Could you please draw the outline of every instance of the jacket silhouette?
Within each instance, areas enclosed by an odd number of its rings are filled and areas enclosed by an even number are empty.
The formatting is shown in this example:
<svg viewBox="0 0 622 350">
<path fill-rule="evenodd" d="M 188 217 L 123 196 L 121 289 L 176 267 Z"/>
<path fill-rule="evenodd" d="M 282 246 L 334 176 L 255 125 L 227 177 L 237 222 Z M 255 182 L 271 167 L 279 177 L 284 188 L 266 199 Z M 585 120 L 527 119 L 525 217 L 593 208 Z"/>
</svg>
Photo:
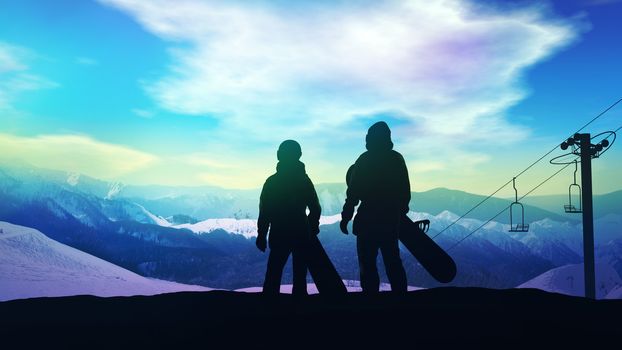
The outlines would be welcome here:
<svg viewBox="0 0 622 350">
<path fill-rule="evenodd" d="M 259 209 L 257 247 L 264 252 L 266 248 L 266 238 L 269 232 L 269 242 L 270 252 L 263 289 L 264 294 L 275 295 L 279 293 L 282 272 L 290 254 L 292 254 L 293 266 L 293 295 L 306 295 L 306 284 L 307 266 L 305 257 L 310 235 L 319 233 L 319 221 L 321 209 L 317 195 L 313 184 L 305 172 L 305 166 L 299 159 L 302 153 L 300 146 L 295 140 L 285 140 L 279 147 L 277 154 L 278 162 L 275 174 L 271 175 L 266 181 L 261 192 Z M 305 213 L 308 207 L 310 214 Z"/>
<path fill-rule="evenodd" d="M 392 291 L 405 292 L 407 288 L 406 275 L 401 261 L 398 242 L 401 217 L 407 213 L 410 199 L 410 185 L 407 167 L 401 154 L 393 150 L 389 126 L 384 122 L 378 122 L 371 126 L 366 137 L 366 150 L 349 169 L 347 177 L 347 196 L 342 213 L 341 230 L 347 235 L 347 223 L 352 219 L 355 207 L 360 203 L 353 224 L 353 232 L 357 237 L 357 249 L 360 271 L 361 286 L 364 292 L 369 293 L 378 292 L 380 282 L 376 262 L 379 249 L 381 252 Z"/>
</svg>

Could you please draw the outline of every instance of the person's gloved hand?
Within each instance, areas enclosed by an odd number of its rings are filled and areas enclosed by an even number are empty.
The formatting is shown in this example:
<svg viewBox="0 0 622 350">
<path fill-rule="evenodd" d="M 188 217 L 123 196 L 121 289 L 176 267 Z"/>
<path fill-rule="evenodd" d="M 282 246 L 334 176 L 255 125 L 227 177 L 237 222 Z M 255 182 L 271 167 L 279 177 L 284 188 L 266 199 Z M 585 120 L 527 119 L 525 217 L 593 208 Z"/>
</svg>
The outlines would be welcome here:
<svg viewBox="0 0 622 350">
<path fill-rule="evenodd" d="M 256 239 L 256 243 L 255 243 L 257 247 L 260 251 L 265 252 L 265 251 L 267 247 L 267 240 L 265 236 L 258 236 Z"/>
<path fill-rule="evenodd" d="M 354 207 L 350 206 L 346 205 L 345 204 L 341 213 L 340 229 L 345 235 L 349 234 L 347 226 L 349 221 L 353 218 L 353 215 Z"/>
<path fill-rule="evenodd" d="M 347 226 L 349 221 L 350 220 L 346 220 L 342 219 L 340 222 L 340 228 L 342 232 L 343 233 L 347 235 L 348 234 L 349 234 Z"/>
</svg>

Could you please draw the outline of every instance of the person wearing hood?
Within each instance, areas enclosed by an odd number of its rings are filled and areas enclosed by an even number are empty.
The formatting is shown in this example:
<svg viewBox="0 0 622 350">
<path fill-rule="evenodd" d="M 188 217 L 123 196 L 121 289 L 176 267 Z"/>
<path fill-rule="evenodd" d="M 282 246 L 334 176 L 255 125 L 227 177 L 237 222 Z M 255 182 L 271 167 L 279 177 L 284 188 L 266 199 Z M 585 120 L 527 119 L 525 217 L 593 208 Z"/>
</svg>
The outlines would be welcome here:
<svg viewBox="0 0 622 350">
<path fill-rule="evenodd" d="M 263 293 L 267 295 L 275 295 L 279 293 L 283 269 L 290 254 L 292 255 L 293 269 L 293 295 L 307 295 L 306 285 L 307 267 L 305 255 L 310 235 L 319 233 L 319 221 L 321 213 L 321 207 L 313 184 L 306 173 L 304 164 L 299 160 L 302 154 L 300 144 L 293 140 L 286 140 L 280 144 L 277 154 L 278 161 L 275 174 L 268 177 L 262 189 L 259 207 L 257 247 L 264 252 L 269 243 L 270 251 L 263 289 Z M 308 207 L 310 214 L 305 213 Z"/>
<path fill-rule="evenodd" d="M 377 254 L 380 249 L 392 291 L 406 293 L 407 287 L 405 271 L 401 260 L 398 242 L 400 220 L 402 216 L 408 213 L 411 194 L 408 172 L 404 159 L 401 154 L 394 150 L 389 126 L 381 120 L 370 127 L 366 136 L 366 150 L 348 170 L 346 200 L 341 214 L 342 218 L 340 225 L 342 233 L 348 234 L 347 224 L 354 217 L 354 209 L 360 203 L 353 224 L 353 234 L 357 236 L 357 250 L 360 272 L 361 287 L 365 293 L 378 293 L 380 281 L 376 263 Z"/>
</svg>

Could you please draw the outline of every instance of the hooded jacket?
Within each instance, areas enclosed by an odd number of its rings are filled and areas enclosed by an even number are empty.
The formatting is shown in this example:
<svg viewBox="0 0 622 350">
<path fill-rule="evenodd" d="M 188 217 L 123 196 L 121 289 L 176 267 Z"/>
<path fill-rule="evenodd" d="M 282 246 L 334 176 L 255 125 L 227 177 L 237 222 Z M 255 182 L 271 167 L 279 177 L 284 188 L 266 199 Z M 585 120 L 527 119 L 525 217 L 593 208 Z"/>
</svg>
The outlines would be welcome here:
<svg viewBox="0 0 622 350">
<path fill-rule="evenodd" d="M 366 145 L 367 151 L 361 154 L 349 171 L 346 203 L 343 208 L 342 219 L 349 221 L 353 217 L 354 208 L 360 203 L 354 223 L 353 232 L 357 235 L 376 235 L 381 234 L 397 237 L 399 227 L 400 217 L 408 213 L 411 196 L 408 172 L 404 159 L 401 154 L 393 150 L 393 144 L 390 139 L 390 132 L 387 125 L 381 122 L 373 125 L 368 132 Z"/>
<path fill-rule="evenodd" d="M 269 241 L 270 247 L 289 247 L 309 237 L 310 233 L 318 234 L 319 230 L 319 221 L 321 209 L 317 195 L 313 185 L 306 173 L 304 163 L 296 161 L 280 161 L 277 165 L 277 171 L 267 179 L 262 189 L 260 199 L 258 225 L 258 236 L 265 237 L 270 232 Z M 309 207 L 309 216 L 305 213 Z"/>
</svg>

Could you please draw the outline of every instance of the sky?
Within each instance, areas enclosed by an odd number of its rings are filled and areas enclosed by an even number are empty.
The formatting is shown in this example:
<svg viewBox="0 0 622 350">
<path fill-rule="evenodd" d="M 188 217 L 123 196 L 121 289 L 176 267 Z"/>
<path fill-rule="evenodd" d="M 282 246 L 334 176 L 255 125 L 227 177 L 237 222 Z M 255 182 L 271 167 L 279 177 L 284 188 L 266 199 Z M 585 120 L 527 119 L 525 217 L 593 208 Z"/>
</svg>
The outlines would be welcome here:
<svg viewBox="0 0 622 350">
<path fill-rule="evenodd" d="M 444 0 L 414 1 L 300 1 L 100 0 L 15 1 L 0 0 L 0 159 L 133 184 L 214 185 L 230 188 L 257 188 L 275 170 L 277 145 L 287 138 L 300 141 L 308 174 L 315 183 L 344 182 L 346 170 L 364 150 L 367 127 L 382 119 L 391 127 L 396 150 L 405 155 L 414 191 L 443 187 L 488 195 L 622 96 L 622 46 L 619 39 L 622 2 L 613 0 L 497 1 Z M 604 193 L 622 189 L 622 151 L 617 143 L 607 154 L 593 162 L 595 193 Z M 520 195 L 560 168 L 548 163 L 548 157 L 517 180 Z M 595 134 L 622 126 L 622 102 L 583 131 Z M 564 193 L 573 176 L 570 168 L 539 189 L 540 194 Z M 511 187 L 499 193 L 505 196 L 513 194 Z"/>
</svg>

